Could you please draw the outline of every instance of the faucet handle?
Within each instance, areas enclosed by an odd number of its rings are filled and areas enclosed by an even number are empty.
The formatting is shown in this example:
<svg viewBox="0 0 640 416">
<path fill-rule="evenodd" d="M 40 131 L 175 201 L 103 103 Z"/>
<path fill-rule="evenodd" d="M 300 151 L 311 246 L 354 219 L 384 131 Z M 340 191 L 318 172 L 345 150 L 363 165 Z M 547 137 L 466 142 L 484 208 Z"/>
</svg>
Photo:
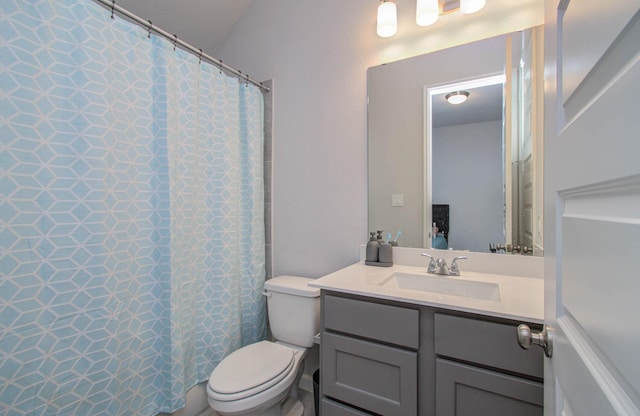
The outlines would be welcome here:
<svg viewBox="0 0 640 416">
<path fill-rule="evenodd" d="M 435 271 L 436 267 L 435 261 L 432 255 L 431 255 L 427 253 L 421 253 L 421 256 L 427 257 L 430 259 L 427 271 L 428 273 L 432 273 Z"/>
<path fill-rule="evenodd" d="M 469 258 L 466 256 L 458 256 L 453 259 L 451 264 L 450 267 L 449 275 L 458 276 L 460 275 L 460 271 L 458 266 L 457 264 L 457 260 L 463 260 Z"/>
</svg>

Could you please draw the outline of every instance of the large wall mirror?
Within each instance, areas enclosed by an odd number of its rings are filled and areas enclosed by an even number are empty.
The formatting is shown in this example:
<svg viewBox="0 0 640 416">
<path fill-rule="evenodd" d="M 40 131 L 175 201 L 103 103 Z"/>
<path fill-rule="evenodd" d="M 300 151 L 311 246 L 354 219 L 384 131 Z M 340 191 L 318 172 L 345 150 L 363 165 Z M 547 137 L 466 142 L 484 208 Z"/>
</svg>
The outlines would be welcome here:
<svg viewBox="0 0 640 416">
<path fill-rule="evenodd" d="M 537 27 L 371 68 L 368 72 L 368 115 L 369 227 L 371 231 L 383 230 L 397 240 L 399 246 L 543 255 L 542 156 L 542 27 Z M 455 105 L 448 102 L 447 95 L 467 98 L 463 103 Z"/>
</svg>

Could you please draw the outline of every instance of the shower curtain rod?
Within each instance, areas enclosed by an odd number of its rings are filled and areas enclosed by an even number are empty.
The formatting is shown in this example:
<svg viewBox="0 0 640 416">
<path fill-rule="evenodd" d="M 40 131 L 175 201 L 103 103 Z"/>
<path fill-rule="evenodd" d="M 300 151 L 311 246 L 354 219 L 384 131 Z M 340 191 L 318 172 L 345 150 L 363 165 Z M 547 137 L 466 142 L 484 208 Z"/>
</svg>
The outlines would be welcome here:
<svg viewBox="0 0 640 416">
<path fill-rule="evenodd" d="M 202 60 L 206 60 L 219 68 L 231 73 L 239 79 L 253 84 L 261 89 L 265 92 L 269 92 L 270 88 L 266 86 L 261 82 L 253 79 L 247 74 L 242 73 L 241 71 L 229 66 L 221 61 L 203 52 L 202 49 L 198 49 L 187 43 L 181 40 L 174 34 L 173 35 L 154 25 L 149 21 L 143 19 L 120 6 L 115 4 L 115 0 L 94 0 L 110 9 L 112 13 L 112 19 L 115 12 L 116 12 L 132 20 L 145 28 L 150 32 L 152 31 L 164 37 L 175 45 L 179 45 L 184 49 L 199 57 Z"/>
</svg>

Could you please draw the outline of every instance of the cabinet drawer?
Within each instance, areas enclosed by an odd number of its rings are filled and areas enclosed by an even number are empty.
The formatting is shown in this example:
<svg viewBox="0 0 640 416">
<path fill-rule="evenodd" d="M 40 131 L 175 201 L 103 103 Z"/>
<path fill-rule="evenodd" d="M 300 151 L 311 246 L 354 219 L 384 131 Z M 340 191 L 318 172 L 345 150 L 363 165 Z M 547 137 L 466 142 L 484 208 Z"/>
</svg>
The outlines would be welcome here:
<svg viewBox="0 0 640 416">
<path fill-rule="evenodd" d="M 333 401 L 326 398 L 323 398 L 320 404 L 320 414 L 323 416 L 370 416 L 370 414 L 358 410 L 342 404 Z"/>
<path fill-rule="evenodd" d="M 495 368 L 543 379 L 543 351 L 539 348 L 524 350 L 517 343 L 516 325 L 503 324 L 441 314 L 435 314 L 435 350 L 437 355 L 458 359 Z"/>
<path fill-rule="evenodd" d="M 322 374 L 322 389 L 324 395 L 346 402 L 363 409 L 387 416 L 404 415 L 415 415 L 417 410 L 417 353 L 401 349 L 362 340 L 325 332 L 322 336 L 321 349 Z"/>
<path fill-rule="evenodd" d="M 325 328 L 414 349 L 418 349 L 419 341 L 419 314 L 418 310 L 357 300 L 325 295 L 323 299 L 324 303 L 322 307 L 324 323 Z"/>
<path fill-rule="evenodd" d="M 441 416 L 477 416 L 481 415 L 502 416 L 543 416 L 544 384 L 517 377 L 441 359 L 436 359 L 436 415 Z"/>
</svg>

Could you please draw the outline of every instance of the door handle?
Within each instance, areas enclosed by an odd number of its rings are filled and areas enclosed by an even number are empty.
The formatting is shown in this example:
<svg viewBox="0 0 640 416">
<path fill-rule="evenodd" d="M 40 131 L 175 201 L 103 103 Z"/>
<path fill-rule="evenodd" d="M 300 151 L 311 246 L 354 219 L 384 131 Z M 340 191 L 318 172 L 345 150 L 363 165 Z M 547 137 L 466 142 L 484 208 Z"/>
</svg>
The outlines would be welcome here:
<svg viewBox="0 0 640 416">
<path fill-rule="evenodd" d="M 520 324 L 517 329 L 517 335 L 518 343 L 522 348 L 527 350 L 531 348 L 532 345 L 537 345 L 543 348 L 545 355 L 549 358 L 551 358 L 553 353 L 553 345 L 550 333 L 546 325 L 541 332 L 531 331 L 529 326 L 525 324 Z"/>
</svg>

